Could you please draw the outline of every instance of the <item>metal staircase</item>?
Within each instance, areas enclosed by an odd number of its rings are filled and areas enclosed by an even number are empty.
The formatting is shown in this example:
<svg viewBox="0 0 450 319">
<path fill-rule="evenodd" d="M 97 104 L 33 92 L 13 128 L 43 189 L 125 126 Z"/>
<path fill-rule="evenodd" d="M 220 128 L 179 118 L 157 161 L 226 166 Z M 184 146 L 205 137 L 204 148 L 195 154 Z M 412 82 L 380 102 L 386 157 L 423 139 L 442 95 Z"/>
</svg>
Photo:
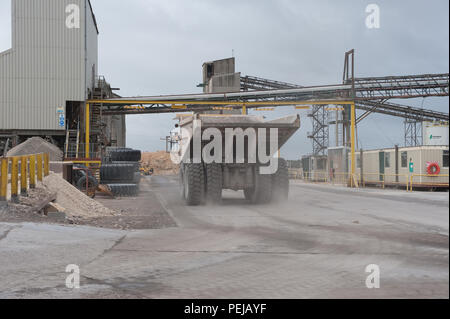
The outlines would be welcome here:
<svg viewBox="0 0 450 319">
<path fill-rule="evenodd" d="M 80 144 L 80 132 L 79 125 L 78 123 L 78 127 L 76 130 L 70 129 L 68 129 L 66 133 L 65 150 L 65 158 L 78 158 L 79 156 Z"/>
</svg>

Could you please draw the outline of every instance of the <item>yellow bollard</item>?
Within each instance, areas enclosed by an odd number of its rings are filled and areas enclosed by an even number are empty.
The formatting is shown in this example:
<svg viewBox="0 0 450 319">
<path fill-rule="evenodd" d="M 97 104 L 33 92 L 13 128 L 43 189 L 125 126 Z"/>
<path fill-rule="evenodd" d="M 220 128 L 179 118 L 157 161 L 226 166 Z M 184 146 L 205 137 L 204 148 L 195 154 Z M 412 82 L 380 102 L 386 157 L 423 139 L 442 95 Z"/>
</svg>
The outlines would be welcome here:
<svg viewBox="0 0 450 319">
<path fill-rule="evenodd" d="M 21 196 L 25 196 L 25 198 L 28 194 L 28 181 L 27 177 L 28 163 L 28 157 L 26 156 L 22 156 L 21 159 L 20 167 L 21 167 L 20 171 L 21 171 L 20 175 L 21 179 Z"/>
<path fill-rule="evenodd" d="M 1 158 L 0 161 L 0 204 L 1 206 L 2 202 L 6 202 L 7 191 L 8 179 L 8 159 L 6 158 Z"/>
<path fill-rule="evenodd" d="M 42 182 L 43 178 L 43 158 L 42 154 L 38 154 L 36 155 L 37 161 L 37 180 L 40 182 Z"/>
<path fill-rule="evenodd" d="M 18 184 L 19 178 L 18 180 L 19 174 L 18 168 L 19 158 L 14 156 L 11 160 L 11 201 L 15 203 L 19 202 L 18 201 L 18 193 L 19 187 L 18 189 Z"/>
<path fill-rule="evenodd" d="M 50 154 L 46 153 L 44 155 L 44 176 L 48 176 L 49 174 L 49 155 Z"/>
<path fill-rule="evenodd" d="M 36 187 L 36 157 L 35 155 L 31 155 L 29 158 L 30 163 L 28 164 L 30 165 L 29 170 L 29 174 L 30 188 L 33 189 Z"/>
</svg>

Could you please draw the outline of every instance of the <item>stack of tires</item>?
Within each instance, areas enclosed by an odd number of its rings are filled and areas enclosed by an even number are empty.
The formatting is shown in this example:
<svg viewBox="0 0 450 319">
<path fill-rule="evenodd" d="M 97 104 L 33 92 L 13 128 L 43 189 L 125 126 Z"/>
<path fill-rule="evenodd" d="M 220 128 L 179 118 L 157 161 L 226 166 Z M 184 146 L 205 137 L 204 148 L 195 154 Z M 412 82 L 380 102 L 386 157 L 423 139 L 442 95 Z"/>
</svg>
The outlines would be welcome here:
<svg viewBox="0 0 450 319">
<path fill-rule="evenodd" d="M 108 186 L 112 193 L 116 196 L 124 197 L 129 196 L 137 196 L 139 192 L 139 185 L 141 176 L 139 171 L 140 167 L 141 151 L 128 148 L 108 148 L 100 172 L 101 184 Z"/>
</svg>

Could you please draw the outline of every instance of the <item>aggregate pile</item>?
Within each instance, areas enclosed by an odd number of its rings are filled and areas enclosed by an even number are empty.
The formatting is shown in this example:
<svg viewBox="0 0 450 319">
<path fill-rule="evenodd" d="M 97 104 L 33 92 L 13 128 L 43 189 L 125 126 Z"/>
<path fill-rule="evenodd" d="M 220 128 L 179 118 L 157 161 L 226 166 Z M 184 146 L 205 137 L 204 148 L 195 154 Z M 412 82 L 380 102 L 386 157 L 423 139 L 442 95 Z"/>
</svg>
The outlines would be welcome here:
<svg viewBox="0 0 450 319">
<path fill-rule="evenodd" d="M 107 216 L 113 216 L 115 212 L 87 196 L 65 180 L 59 175 L 53 173 L 44 178 L 43 185 L 50 193 L 57 193 L 56 203 L 65 209 L 65 211 L 68 217 L 83 218 L 89 218 Z"/>
<path fill-rule="evenodd" d="M 179 165 L 172 162 L 170 155 L 171 154 L 164 151 L 159 151 L 155 152 L 150 153 L 148 152 L 142 154 L 141 166 L 144 167 L 153 168 L 154 172 L 154 175 L 174 175 L 178 174 L 179 170 Z"/>
<path fill-rule="evenodd" d="M 11 149 L 7 154 L 8 157 L 15 156 L 19 156 L 36 154 L 41 153 L 48 153 L 50 156 L 50 161 L 57 162 L 63 160 L 63 152 L 56 146 L 50 143 L 39 137 L 32 137 L 23 143 Z"/>
</svg>

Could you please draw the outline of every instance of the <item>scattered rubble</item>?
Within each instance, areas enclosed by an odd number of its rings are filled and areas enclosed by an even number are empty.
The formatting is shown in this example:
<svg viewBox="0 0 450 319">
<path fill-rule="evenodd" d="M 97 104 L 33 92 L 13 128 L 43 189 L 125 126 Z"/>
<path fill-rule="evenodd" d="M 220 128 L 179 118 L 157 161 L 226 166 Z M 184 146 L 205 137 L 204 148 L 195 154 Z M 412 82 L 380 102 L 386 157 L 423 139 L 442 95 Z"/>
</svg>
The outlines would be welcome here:
<svg viewBox="0 0 450 319">
<path fill-rule="evenodd" d="M 20 196 L 18 204 L 8 203 L 7 207 L 0 208 L 0 222 L 17 223 L 23 222 L 48 223 L 71 225 L 84 225 L 105 228 L 126 230 L 131 229 L 156 229 L 170 227 L 176 227 L 176 224 L 160 204 L 154 194 L 144 194 L 145 200 L 137 201 L 135 197 L 112 200 L 98 195 L 98 201 L 90 198 L 62 178 L 60 174 L 51 173 L 34 189 L 29 190 L 28 197 Z M 38 209 L 45 203 L 45 209 Z M 106 207 L 103 203 L 111 208 Z"/>
<path fill-rule="evenodd" d="M 50 156 L 50 161 L 63 161 L 63 153 L 57 146 L 50 143 L 39 137 L 32 137 L 23 143 L 11 149 L 7 154 L 7 156 L 19 156 L 35 154 L 40 153 L 48 153 Z"/>
<path fill-rule="evenodd" d="M 107 216 L 113 216 L 115 212 L 87 196 L 65 180 L 59 174 L 52 173 L 44 179 L 43 184 L 48 191 L 57 193 L 56 203 L 61 207 L 64 208 L 66 213 L 69 217 L 82 218 L 89 218 Z"/>
<path fill-rule="evenodd" d="M 160 151 L 151 153 L 147 152 L 142 154 L 141 166 L 145 168 L 153 168 L 154 172 L 154 175 L 177 175 L 179 171 L 179 165 L 173 163 L 171 159 L 170 154 L 164 151 Z"/>
</svg>

